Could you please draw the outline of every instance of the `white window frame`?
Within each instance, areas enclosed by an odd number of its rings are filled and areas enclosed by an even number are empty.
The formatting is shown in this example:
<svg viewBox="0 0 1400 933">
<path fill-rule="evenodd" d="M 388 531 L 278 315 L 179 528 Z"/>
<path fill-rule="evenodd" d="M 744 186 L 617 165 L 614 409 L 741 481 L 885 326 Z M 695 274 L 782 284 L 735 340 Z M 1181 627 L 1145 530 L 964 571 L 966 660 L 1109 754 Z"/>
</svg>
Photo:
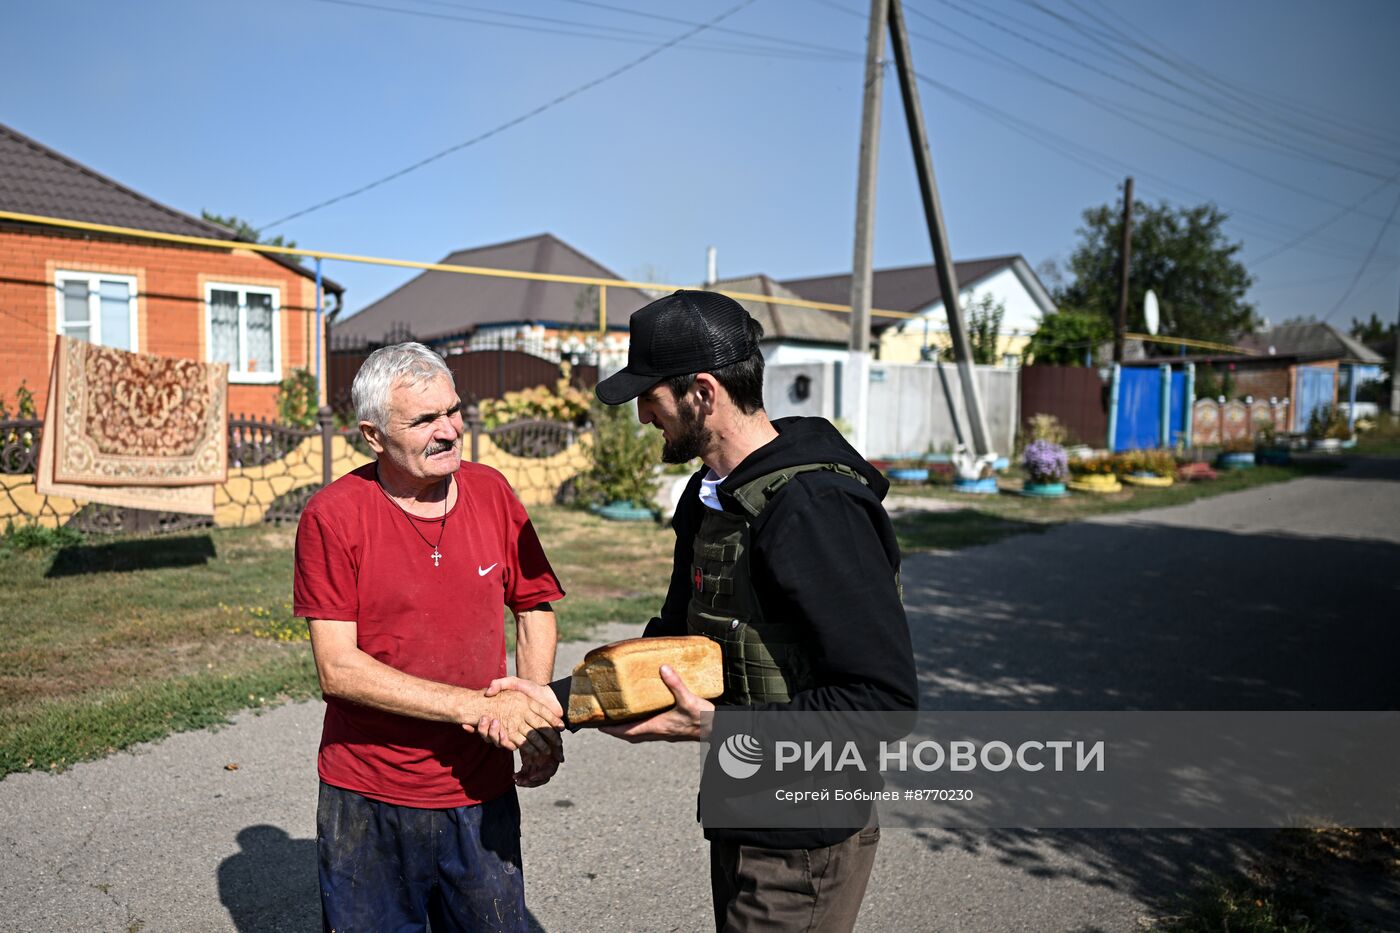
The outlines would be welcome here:
<svg viewBox="0 0 1400 933">
<path fill-rule="evenodd" d="M 137 278 L 131 275 L 86 271 L 60 270 L 55 272 L 56 314 L 56 332 L 61 335 L 66 335 L 68 326 L 64 296 L 64 284 L 70 281 L 84 281 L 88 286 L 89 341 L 95 345 L 107 345 L 102 336 L 100 286 L 101 281 L 124 283 L 128 288 L 129 349 L 133 352 L 139 352 L 138 331 Z"/>
<path fill-rule="evenodd" d="M 213 362 L 212 319 L 212 294 L 214 290 L 233 291 L 238 294 L 238 343 L 241 359 L 230 365 L 229 382 L 241 384 L 277 384 L 282 378 L 280 307 L 280 289 L 273 286 L 249 285 L 221 282 L 206 282 L 204 298 L 204 332 L 207 361 Z M 271 372 L 250 372 L 246 370 L 247 336 L 247 297 L 250 293 L 271 296 L 272 304 L 273 359 Z"/>
</svg>

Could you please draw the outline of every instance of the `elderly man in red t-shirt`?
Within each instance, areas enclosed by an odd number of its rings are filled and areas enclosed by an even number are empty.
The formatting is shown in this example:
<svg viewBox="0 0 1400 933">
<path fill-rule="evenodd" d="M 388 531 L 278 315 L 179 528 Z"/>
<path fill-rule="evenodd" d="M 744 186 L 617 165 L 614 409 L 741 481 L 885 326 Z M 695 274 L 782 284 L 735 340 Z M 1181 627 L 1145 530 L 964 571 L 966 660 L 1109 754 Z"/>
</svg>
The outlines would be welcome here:
<svg viewBox="0 0 1400 933">
<path fill-rule="evenodd" d="M 556 628 L 550 601 L 564 595 L 523 507 L 503 477 L 490 467 L 461 461 L 462 404 L 443 358 L 417 343 L 378 349 L 362 365 L 351 390 L 360 429 L 377 460 L 335 481 L 311 498 L 298 525 L 294 582 L 295 612 L 309 620 L 313 652 L 327 706 L 319 754 L 318 857 L 324 928 L 338 930 L 422 929 L 429 918 L 434 930 L 526 930 L 516 787 L 546 782 L 562 760 L 558 734 L 563 710 L 545 685 L 553 674 Z M 515 614 L 517 678 L 506 678 L 503 605 Z M 522 765 L 512 780 L 512 750 L 520 749 Z"/>
</svg>

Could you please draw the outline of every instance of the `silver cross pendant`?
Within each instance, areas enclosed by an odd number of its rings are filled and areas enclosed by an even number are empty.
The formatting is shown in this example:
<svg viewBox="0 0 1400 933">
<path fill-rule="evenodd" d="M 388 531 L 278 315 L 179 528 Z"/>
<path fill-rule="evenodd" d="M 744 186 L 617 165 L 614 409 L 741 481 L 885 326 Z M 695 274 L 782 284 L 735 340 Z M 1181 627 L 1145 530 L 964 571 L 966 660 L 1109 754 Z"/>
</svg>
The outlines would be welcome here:
<svg viewBox="0 0 1400 933">
<path fill-rule="evenodd" d="M 435 547 L 433 553 L 430 555 L 434 563 L 434 567 L 438 567 L 442 556 L 439 551 L 437 547 Z"/>
</svg>

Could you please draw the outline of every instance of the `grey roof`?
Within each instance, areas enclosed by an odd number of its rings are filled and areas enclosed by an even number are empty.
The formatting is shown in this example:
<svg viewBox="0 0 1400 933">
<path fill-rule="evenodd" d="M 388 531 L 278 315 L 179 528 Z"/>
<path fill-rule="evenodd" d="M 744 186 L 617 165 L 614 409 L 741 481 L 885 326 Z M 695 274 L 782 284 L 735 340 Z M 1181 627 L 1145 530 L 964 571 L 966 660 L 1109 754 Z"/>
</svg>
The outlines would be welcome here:
<svg viewBox="0 0 1400 933">
<path fill-rule="evenodd" d="M 741 300 L 740 302 L 763 327 L 765 341 L 784 340 L 814 343 L 848 345 L 850 334 L 849 315 L 840 315 L 830 312 L 775 303 Z M 739 278 L 720 280 L 712 286 L 713 290 L 760 294 L 781 298 L 800 298 L 796 294 L 768 276 L 761 274 Z"/>
<path fill-rule="evenodd" d="M 7 126 L 0 124 L 0 209 L 24 213 L 161 232 L 234 241 L 239 239 L 228 229 L 165 206 L 65 156 Z M 315 272 L 288 257 L 266 254 L 266 258 L 310 278 Z M 344 287 L 323 276 L 323 286 L 329 291 L 341 294 Z"/>
<path fill-rule="evenodd" d="M 1275 326 L 1241 338 L 1238 344 L 1265 354 L 1281 356 L 1289 356 L 1304 360 L 1332 359 L 1369 364 L 1383 363 L 1385 358 L 1326 322 L 1305 322 Z"/>
<path fill-rule="evenodd" d="M 874 270 L 872 306 L 882 309 L 909 312 L 919 311 L 941 300 L 942 294 L 935 265 L 923 265 Z M 851 273 L 783 280 L 782 284 L 802 297 L 810 300 L 846 304 L 850 301 Z M 1008 255 L 953 263 L 960 289 L 1014 264 L 1022 258 L 1018 255 Z M 872 321 L 872 328 L 880 329 L 899 322 L 875 317 Z"/>
<path fill-rule="evenodd" d="M 597 302 L 585 286 L 427 270 L 350 317 L 343 318 L 333 327 L 336 336 L 378 341 L 390 333 L 406 331 L 422 341 L 465 332 L 483 325 L 533 322 L 597 328 Z M 526 238 L 454 252 L 440 261 L 449 264 L 615 279 L 616 274 L 548 232 Z M 609 326 L 625 328 L 632 313 L 653 299 L 633 288 L 611 287 L 607 288 L 607 319 Z"/>
</svg>

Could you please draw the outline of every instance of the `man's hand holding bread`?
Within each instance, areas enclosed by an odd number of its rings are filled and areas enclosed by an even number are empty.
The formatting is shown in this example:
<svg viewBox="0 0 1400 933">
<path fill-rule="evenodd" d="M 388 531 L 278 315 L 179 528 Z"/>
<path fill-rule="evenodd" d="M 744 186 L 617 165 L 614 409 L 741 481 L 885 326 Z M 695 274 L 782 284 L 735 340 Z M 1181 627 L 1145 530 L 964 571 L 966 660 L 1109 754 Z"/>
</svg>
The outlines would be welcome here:
<svg viewBox="0 0 1400 933">
<path fill-rule="evenodd" d="M 633 743 L 649 741 L 705 741 L 711 733 L 714 704 L 692 692 L 681 677 L 668 665 L 661 665 L 659 669 L 661 680 L 670 690 L 675 700 L 674 707 L 645 719 L 625 724 L 601 727 L 601 731 Z"/>
</svg>

